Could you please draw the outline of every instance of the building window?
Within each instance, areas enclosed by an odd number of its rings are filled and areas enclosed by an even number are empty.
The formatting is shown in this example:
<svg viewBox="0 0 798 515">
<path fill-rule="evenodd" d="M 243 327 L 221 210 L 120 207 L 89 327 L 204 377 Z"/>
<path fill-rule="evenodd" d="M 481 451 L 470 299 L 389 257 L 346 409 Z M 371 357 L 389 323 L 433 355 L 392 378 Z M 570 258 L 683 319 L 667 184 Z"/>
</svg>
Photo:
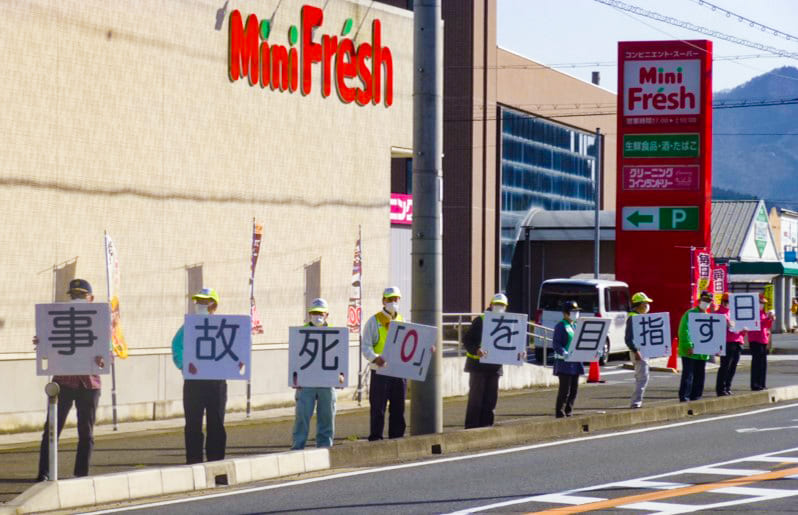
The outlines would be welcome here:
<svg viewBox="0 0 798 515">
<path fill-rule="evenodd" d="M 597 147 L 595 134 L 579 130 L 512 109 L 501 107 L 499 111 L 500 115 L 501 175 L 501 209 L 500 213 L 501 241 L 500 247 L 501 289 L 506 289 L 516 244 L 523 234 L 522 226 L 530 211 L 535 208 L 550 210 L 594 210 L 596 194 L 596 163 Z"/>
</svg>

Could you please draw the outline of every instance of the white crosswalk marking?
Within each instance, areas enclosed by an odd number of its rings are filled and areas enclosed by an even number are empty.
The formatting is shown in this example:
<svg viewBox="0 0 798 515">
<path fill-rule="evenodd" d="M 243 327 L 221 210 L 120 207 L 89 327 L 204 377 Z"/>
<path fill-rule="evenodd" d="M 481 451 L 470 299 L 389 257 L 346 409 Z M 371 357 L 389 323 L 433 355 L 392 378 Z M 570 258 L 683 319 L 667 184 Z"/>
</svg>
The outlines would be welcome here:
<svg viewBox="0 0 798 515">
<path fill-rule="evenodd" d="M 580 496 L 565 494 L 545 494 L 529 498 L 529 500 L 535 502 L 539 502 L 576 505 L 592 503 L 606 500 L 606 498 Z"/>
<path fill-rule="evenodd" d="M 763 473 L 763 470 L 749 469 L 737 469 L 714 467 L 697 467 L 683 471 L 682 473 L 695 474 L 721 475 L 732 476 L 750 476 Z"/>
<path fill-rule="evenodd" d="M 685 487 L 691 485 L 686 483 L 667 482 L 638 479 L 632 479 L 634 480 L 623 481 L 613 485 L 621 488 L 656 489 L 666 490 Z"/>
<path fill-rule="evenodd" d="M 774 499 L 798 495 L 798 492 L 791 490 L 765 488 L 749 487 L 726 487 L 724 488 L 716 489 L 710 492 L 715 493 L 737 495 L 753 497 L 759 497 L 763 500 L 768 499 Z"/>
<path fill-rule="evenodd" d="M 667 514 L 684 513 L 695 510 L 695 506 L 675 503 L 657 502 L 641 502 L 620 506 L 617 508 L 624 509 L 650 511 L 663 515 Z"/>
</svg>

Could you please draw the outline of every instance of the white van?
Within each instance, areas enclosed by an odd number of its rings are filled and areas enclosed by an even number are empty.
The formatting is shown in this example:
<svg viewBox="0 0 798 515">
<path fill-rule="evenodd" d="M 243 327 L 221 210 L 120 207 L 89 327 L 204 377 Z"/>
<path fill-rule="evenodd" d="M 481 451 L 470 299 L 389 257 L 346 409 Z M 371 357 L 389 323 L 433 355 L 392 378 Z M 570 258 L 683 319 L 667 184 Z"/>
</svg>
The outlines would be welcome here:
<svg viewBox="0 0 798 515">
<path fill-rule="evenodd" d="M 628 351 L 624 341 L 626 319 L 631 308 L 629 287 L 625 282 L 599 279 L 551 279 L 543 282 L 540 289 L 536 317 L 536 323 L 552 329 L 562 318 L 562 303 L 567 300 L 575 300 L 582 309 L 581 316 L 591 316 L 611 319 L 612 321 L 600 363 L 605 364 L 610 354 Z M 542 346 L 536 345 L 535 350 L 537 362 L 542 364 L 543 352 Z M 546 342 L 547 360 L 551 352 L 551 342 Z"/>
</svg>

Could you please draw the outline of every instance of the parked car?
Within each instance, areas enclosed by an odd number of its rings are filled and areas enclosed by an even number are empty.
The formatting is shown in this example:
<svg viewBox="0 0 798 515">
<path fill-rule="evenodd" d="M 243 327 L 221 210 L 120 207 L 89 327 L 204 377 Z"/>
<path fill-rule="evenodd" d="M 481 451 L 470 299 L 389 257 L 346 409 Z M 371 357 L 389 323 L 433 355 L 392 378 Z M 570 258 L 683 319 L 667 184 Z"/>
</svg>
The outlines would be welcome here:
<svg viewBox="0 0 798 515">
<path fill-rule="evenodd" d="M 611 319 L 612 321 L 599 363 L 604 366 L 610 354 L 628 351 L 624 341 L 626 319 L 631 308 L 629 288 L 625 282 L 599 279 L 548 279 L 541 284 L 538 300 L 538 309 L 536 313 L 536 324 L 552 329 L 562 318 L 562 302 L 568 300 L 575 300 L 582 309 L 582 316 L 598 317 Z M 537 345 L 542 340 L 538 337 L 535 348 L 536 359 L 540 364 L 543 360 L 543 345 Z M 551 355 L 551 342 L 546 341 L 547 355 Z"/>
</svg>

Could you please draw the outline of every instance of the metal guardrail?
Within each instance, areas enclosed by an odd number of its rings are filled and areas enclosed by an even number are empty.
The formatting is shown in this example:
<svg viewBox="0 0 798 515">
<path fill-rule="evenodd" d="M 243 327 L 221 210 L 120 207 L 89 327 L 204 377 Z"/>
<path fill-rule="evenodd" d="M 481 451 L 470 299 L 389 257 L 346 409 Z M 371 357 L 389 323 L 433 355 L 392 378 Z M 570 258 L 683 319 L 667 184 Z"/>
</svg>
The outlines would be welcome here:
<svg viewBox="0 0 798 515">
<path fill-rule="evenodd" d="M 443 328 L 450 327 L 457 327 L 457 340 L 448 340 L 444 339 L 442 342 L 445 351 L 447 347 L 456 349 L 457 356 L 464 356 L 463 345 L 464 329 L 470 327 L 472 319 L 482 314 L 482 312 L 476 313 L 442 313 L 443 324 Z M 544 326 L 532 322 L 528 322 L 527 333 L 527 350 L 537 348 L 538 344 L 543 348 L 543 358 L 542 363 L 545 365 L 547 358 L 546 354 L 552 340 L 553 330 Z"/>
</svg>

